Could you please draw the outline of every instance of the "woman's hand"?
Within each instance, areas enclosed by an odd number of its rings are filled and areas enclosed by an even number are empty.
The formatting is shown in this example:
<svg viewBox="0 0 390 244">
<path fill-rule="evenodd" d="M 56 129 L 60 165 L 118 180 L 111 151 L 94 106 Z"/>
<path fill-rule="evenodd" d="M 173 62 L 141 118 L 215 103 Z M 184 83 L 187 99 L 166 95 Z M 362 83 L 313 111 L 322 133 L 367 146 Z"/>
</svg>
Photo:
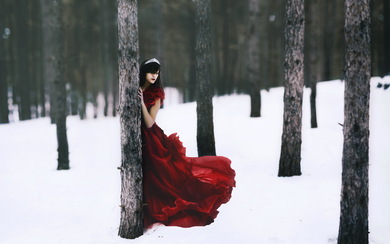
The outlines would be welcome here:
<svg viewBox="0 0 390 244">
<path fill-rule="evenodd" d="M 141 104 L 144 104 L 144 101 L 142 88 L 139 88 L 138 92 L 138 96 L 139 96 L 141 100 Z"/>
</svg>

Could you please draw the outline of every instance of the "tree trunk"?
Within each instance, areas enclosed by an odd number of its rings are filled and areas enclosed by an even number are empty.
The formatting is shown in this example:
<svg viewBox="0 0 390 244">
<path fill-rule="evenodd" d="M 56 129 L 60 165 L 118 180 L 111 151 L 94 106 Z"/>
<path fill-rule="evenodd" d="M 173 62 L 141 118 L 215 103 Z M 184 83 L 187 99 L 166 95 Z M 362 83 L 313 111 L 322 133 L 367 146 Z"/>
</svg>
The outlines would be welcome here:
<svg viewBox="0 0 390 244">
<path fill-rule="evenodd" d="M 383 15 L 384 21 L 383 19 L 384 28 L 383 26 L 384 40 L 384 55 L 383 53 L 384 59 L 384 72 L 383 70 L 384 75 L 390 75 L 390 45 L 389 47 L 390 39 L 390 2 L 387 0 L 383 0 Z"/>
<path fill-rule="evenodd" d="M 336 25 L 336 19 L 334 18 L 329 18 L 333 12 L 334 13 L 336 6 L 336 1 L 338 0 L 328 0 L 324 6 L 327 18 L 325 23 L 323 26 L 326 37 L 324 40 L 323 48 L 322 49 L 323 53 L 322 55 L 324 59 L 324 66 L 323 79 L 327 80 L 331 79 L 332 75 L 332 54 L 334 53 L 334 49 L 335 37 L 336 34 L 334 29 Z M 317 14 L 319 13 L 315 13 L 313 14 Z"/>
<path fill-rule="evenodd" d="M 268 38 L 268 34 L 267 27 L 269 20 L 269 3 L 266 1 L 259 1 L 259 6 L 260 10 L 259 21 L 260 23 L 258 28 L 259 28 L 260 55 L 260 78 L 259 76 L 260 82 L 260 90 L 263 89 L 269 91 L 270 85 L 269 75 L 268 71 L 269 67 L 269 61 Z M 261 110 L 261 104 L 260 106 L 260 112 Z"/>
<path fill-rule="evenodd" d="M 268 59 L 268 75 L 267 79 L 270 81 L 270 86 L 275 87 L 283 85 L 283 69 L 282 65 L 284 60 L 284 52 L 283 48 L 285 39 L 280 37 L 284 36 L 283 35 L 283 27 L 285 23 L 285 8 L 285 1 L 268 1 L 270 14 L 268 18 L 269 22 L 267 24 L 267 33 Z"/>
<path fill-rule="evenodd" d="M 216 155 L 215 145 L 213 118 L 213 103 L 212 105 L 213 89 L 211 83 L 212 72 L 211 69 L 211 54 L 210 11 L 210 0 L 196 0 L 196 17 L 195 15 L 196 22 L 196 62 L 197 96 L 197 140 L 198 154 L 199 156 Z"/>
<path fill-rule="evenodd" d="M 9 123 L 9 117 L 8 119 L 9 114 L 8 103 L 8 87 L 5 74 L 6 68 L 5 66 L 6 62 L 5 60 L 0 60 L 0 124 Z M 0 46 L 0 57 L 4 57 L 3 54 L 3 46 Z"/>
<path fill-rule="evenodd" d="M 259 5 L 259 0 L 249 0 L 248 13 L 248 50 L 247 63 L 248 87 L 251 103 L 251 108 L 250 117 L 261 117 L 261 95 L 259 85 L 260 75 L 260 39 L 259 41 L 260 32 L 259 28 L 260 24 L 260 20 L 259 16 L 260 12 Z"/>
<path fill-rule="evenodd" d="M 345 0 L 345 31 L 346 53 L 345 58 L 346 66 L 345 83 L 344 124 L 343 129 L 344 139 L 342 165 L 342 184 L 340 210 L 340 222 L 339 229 L 338 244 L 369 244 L 368 233 L 368 185 L 369 143 L 369 116 L 370 82 L 371 64 L 370 41 L 370 11 L 369 0 Z"/>
<path fill-rule="evenodd" d="M 122 157 L 121 170 L 121 216 L 119 230 L 119 236 L 123 238 L 132 239 L 143 235 L 143 195 L 142 176 L 141 125 L 141 105 L 137 93 L 139 86 L 139 54 L 137 0 L 118 0 L 118 36 L 119 46 L 118 53 L 119 75 L 119 87 L 120 103 L 119 108 L 121 128 L 121 153 Z"/>
<path fill-rule="evenodd" d="M 302 105 L 304 78 L 304 56 L 303 52 L 304 42 L 304 0 L 287 0 L 286 11 L 285 40 L 286 38 L 285 49 L 285 78 L 284 105 L 283 128 L 281 154 L 279 164 L 279 176 L 288 176 L 301 175 L 301 169 L 300 165 L 301 157 L 301 149 Z"/>
<path fill-rule="evenodd" d="M 9 30 L 5 29 L 2 34 L 2 38 L 0 40 L 0 124 L 9 123 L 9 119 L 8 98 L 8 86 L 6 76 L 7 69 L 6 64 L 10 61 L 6 60 L 6 59 L 8 55 L 6 55 L 6 42 L 9 42 Z M 7 26 L 7 22 L 5 16 L 4 9 L 5 5 L 0 8 L 0 23 L 4 23 L 4 26 Z"/>
<path fill-rule="evenodd" d="M 19 104 L 19 120 L 27 120 L 31 119 L 31 102 L 29 94 L 30 90 L 31 82 L 31 77 L 29 77 L 28 66 L 28 56 L 31 50 L 29 50 L 30 41 L 28 37 L 28 23 L 29 19 L 28 10 L 28 4 L 19 1 L 15 1 L 16 12 L 18 17 L 15 18 L 16 26 L 15 30 L 16 52 L 16 57 L 17 79 L 17 95 L 19 99 L 18 106 Z"/>
<path fill-rule="evenodd" d="M 54 3 L 47 0 L 40 0 L 42 21 L 42 40 L 43 46 L 42 50 L 43 68 L 43 77 L 45 85 L 46 95 L 47 93 L 50 105 L 49 111 L 52 125 L 56 120 L 56 107 L 55 100 L 56 102 L 54 91 L 55 91 L 54 84 L 54 78 L 55 76 L 53 67 L 54 63 L 52 63 L 53 55 L 52 55 L 55 42 L 55 37 L 52 31 L 45 31 L 48 30 L 52 30 L 56 27 L 51 26 L 55 23 L 54 16 L 51 12 L 51 8 Z"/>
<path fill-rule="evenodd" d="M 114 36 L 113 25 L 116 19 L 113 15 L 115 12 L 115 5 L 112 1 L 108 0 L 103 0 L 102 2 L 103 6 L 101 19 L 103 28 L 102 31 L 102 58 L 104 70 L 104 95 L 105 99 L 104 116 L 112 116 L 114 111 L 109 111 L 109 107 L 113 107 L 113 99 L 114 95 L 113 86 L 113 82 L 117 87 L 117 81 L 115 73 L 116 64 L 112 61 L 115 59 L 117 60 L 116 53 L 116 47 L 114 47 L 114 44 L 117 39 L 112 37 Z"/>
<path fill-rule="evenodd" d="M 305 7 L 307 15 L 306 14 L 305 44 L 306 42 L 305 49 L 306 53 L 305 66 L 305 79 L 307 80 L 306 84 L 311 88 L 310 100 L 311 122 L 311 128 L 317 128 L 318 126 L 317 122 L 316 99 L 317 88 L 317 83 L 320 79 L 321 70 L 320 65 L 320 54 L 321 34 L 319 26 L 320 26 L 320 15 L 319 0 L 312 0 L 310 1 L 306 1 L 306 5 Z"/>
<path fill-rule="evenodd" d="M 43 19 L 43 25 L 45 28 L 43 32 L 43 36 L 44 64 L 44 68 L 47 80 L 51 84 L 54 89 L 54 96 L 51 97 L 51 100 L 55 100 L 55 119 L 57 135 L 58 149 L 58 170 L 65 170 L 69 169 L 69 153 L 66 126 L 66 83 L 64 79 L 63 54 L 64 49 L 63 36 L 62 13 L 61 15 L 62 7 L 62 0 L 58 0 L 54 2 L 49 0 L 41 0 L 41 8 Z"/>
</svg>

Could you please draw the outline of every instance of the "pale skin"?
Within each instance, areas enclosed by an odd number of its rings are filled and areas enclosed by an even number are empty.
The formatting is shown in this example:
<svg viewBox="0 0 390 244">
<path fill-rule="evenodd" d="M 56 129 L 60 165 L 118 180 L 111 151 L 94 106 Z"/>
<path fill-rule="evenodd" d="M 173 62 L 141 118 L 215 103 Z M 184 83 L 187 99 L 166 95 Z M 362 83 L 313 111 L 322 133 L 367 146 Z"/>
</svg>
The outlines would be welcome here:
<svg viewBox="0 0 390 244">
<path fill-rule="evenodd" d="M 159 110 L 161 105 L 161 99 L 157 99 L 154 105 L 148 110 L 144 102 L 143 96 L 143 92 L 152 84 L 154 84 L 157 79 L 159 75 L 159 74 L 158 70 L 157 73 L 146 73 L 146 80 L 143 86 L 139 88 L 138 93 L 139 98 L 140 96 L 141 102 L 141 108 L 144 121 L 147 128 L 151 128 L 154 124 Z"/>
</svg>

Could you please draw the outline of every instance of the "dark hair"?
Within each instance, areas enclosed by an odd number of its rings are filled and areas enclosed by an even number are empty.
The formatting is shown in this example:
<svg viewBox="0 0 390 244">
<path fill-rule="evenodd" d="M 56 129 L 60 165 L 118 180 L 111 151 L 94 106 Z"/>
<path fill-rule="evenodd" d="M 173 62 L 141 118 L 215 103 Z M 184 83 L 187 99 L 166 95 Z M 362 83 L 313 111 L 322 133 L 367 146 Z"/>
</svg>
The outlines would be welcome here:
<svg viewBox="0 0 390 244">
<path fill-rule="evenodd" d="M 156 62 L 149 62 L 147 61 L 150 61 L 150 59 L 143 61 L 140 66 L 139 78 L 140 86 L 141 87 L 145 84 L 146 78 L 146 74 L 149 73 L 155 74 L 156 73 L 160 71 L 160 64 Z M 161 73 L 160 73 L 155 83 L 151 85 L 162 88 L 161 75 Z M 147 62 L 148 62 L 149 63 L 145 64 Z"/>
</svg>

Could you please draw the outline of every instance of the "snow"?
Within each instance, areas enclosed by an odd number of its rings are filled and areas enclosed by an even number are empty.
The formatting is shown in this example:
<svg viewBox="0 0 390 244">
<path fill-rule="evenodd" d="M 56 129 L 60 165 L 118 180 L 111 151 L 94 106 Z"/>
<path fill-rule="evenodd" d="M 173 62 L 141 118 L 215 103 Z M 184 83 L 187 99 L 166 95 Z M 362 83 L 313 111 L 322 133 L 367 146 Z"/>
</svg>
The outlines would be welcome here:
<svg viewBox="0 0 390 244">
<path fill-rule="evenodd" d="M 236 172 L 237 185 L 229 202 L 221 206 L 219 215 L 213 224 L 205 227 L 186 228 L 157 226 L 135 240 L 122 239 L 117 235 L 120 215 L 120 175 L 117 168 L 120 164 L 119 118 L 105 118 L 80 120 L 76 117 L 68 117 L 68 135 L 70 150 L 70 171 L 56 171 L 57 161 L 55 126 L 46 118 L 0 125 L 0 244 L 37 243 L 85 244 L 158 243 L 227 243 L 314 244 L 337 243 L 341 184 L 342 128 L 338 123 L 343 123 L 343 97 L 344 83 L 340 81 L 318 83 L 317 107 L 319 129 L 310 129 L 309 89 L 304 90 L 303 112 L 302 175 L 297 177 L 277 177 L 282 128 L 283 102 L 283 88 L 273 88 L 268 92 L 262 91 L 262 118 L 249 118 L 249 97 L 245 95 L 233 95 L 214 98 L 214 120 L 217 154 L 229 157 Z M 388 148 L 390 144 L 390 91 L 376 88 L 376 84 L 385 80 L 374 77 L 371 85 L 370 124 L 370 198 L 369 207 L 370 243 L 381 244 L 389 243 L 390 235 L 390 159 Z M 165 106 L 159 113 L 157 123 L 164 129 L 166 134 L 177 132 L 186 147 L 188 156 L 196 156 L 196 103 L 177 104 L 178 98 L 168 96 Z M 169 94 L 178 94 L 171 89 Z"/>
</svg>

